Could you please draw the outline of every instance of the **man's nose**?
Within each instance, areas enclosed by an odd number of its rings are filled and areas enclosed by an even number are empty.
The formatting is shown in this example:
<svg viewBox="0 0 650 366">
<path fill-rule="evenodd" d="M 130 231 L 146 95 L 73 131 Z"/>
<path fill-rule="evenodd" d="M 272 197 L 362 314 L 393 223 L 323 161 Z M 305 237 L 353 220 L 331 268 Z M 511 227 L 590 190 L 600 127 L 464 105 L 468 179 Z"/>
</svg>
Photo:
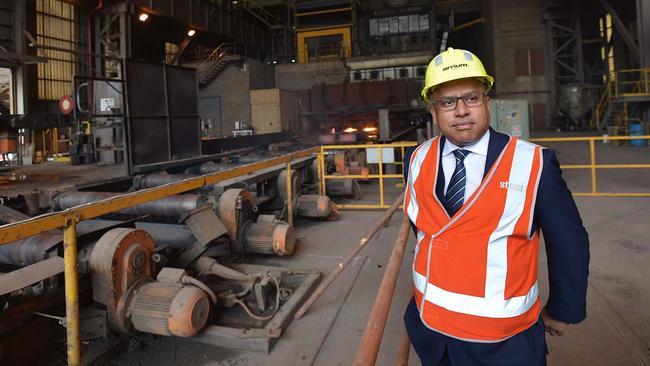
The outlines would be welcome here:
<svg viewBox="0 0 650 366">
<path fill-rule="evenodd" d="M 458 116 L 464 116 L 468 114 L 469 114 L 469 109 L 462 98 L 457 99 L 457 103 L 455 111 L 455 115 Z"/>
</svg>

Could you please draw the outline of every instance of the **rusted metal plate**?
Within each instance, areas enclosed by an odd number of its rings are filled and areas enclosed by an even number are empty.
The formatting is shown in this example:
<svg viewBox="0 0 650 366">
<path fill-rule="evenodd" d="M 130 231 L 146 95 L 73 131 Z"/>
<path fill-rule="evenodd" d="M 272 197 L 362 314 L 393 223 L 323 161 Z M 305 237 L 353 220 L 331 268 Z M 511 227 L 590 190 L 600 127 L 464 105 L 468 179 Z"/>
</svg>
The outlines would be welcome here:
<svg viewBox="0 0 650 366">
<path fill-rule="evenodd" d="M 63 272 L 64 268 L 64 262 L 62 257 L 53 257 L 48 259 L 28 266 L 0 276 L 0 295 L 2 295 L 13 292 Z"/>
<path fill-rule="evenodd" d="M 204 206 L 190 212 L 189 216 L 185 219 L 185 223 L 190 229 L 196 241 L 190 246 L 185 249 L 172 263 L 174 267 L 185 268 L 205 252 L 208 248 L 209 244 L 213 243 L 221 236 L 228 233 L 226 228 L 209 206 Z"/>
<path fill-rule="evenodd" d="M 226 229 L 209 205 L 208 205 L 192 210 L 189 214 L 185 222 L 192 232 L 198 242 L 205 246 L 219 237 L 227 233 Z"/>
</svg>

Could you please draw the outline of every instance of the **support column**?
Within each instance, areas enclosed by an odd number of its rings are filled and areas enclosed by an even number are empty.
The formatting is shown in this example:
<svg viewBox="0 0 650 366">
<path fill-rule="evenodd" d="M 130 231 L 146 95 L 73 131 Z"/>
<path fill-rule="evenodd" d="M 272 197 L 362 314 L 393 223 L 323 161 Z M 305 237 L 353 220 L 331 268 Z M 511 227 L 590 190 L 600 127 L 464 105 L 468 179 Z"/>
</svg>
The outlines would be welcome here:
<svg viewBox="0 0 650 366">
<path fill-rule="evenodd" d="M 25 27 L 25 0 L 16 0 L 13 5 L 14 7 L 14 26 L 13 30 L 14 34 L 14 52 L 18 54 L 25 54 L 25 43 L 23 34 L 23 30 Z M 15 107 L 14 114 L 25 114 L 27 109 L 26 103 L 27 99 L 25 67 L 20 65 L 15 68 L 14 76 L 14 95 L 15 99 L 14 106 Z"/>
<path fill-rule="evenodd" d="M 650 3 L 646 0 L 636 0 L 637 10 L 637 20 L 639 45 L 645 45 L 650 44 Z M 650 67 L 650 47 L 640 47 L 640 67 Z"/>
<path fill-rule="evenodd" d="M 549 88 L 549 102 L 547 106 L 547 119 L 546 123 L 547 127 L 552 127 L 553 123 L 553 116 L 557 115 L 557 91 L 558 87 L 556 78 L 555 59 L 555 50 L 553 32 L 553 19 L 547 19 L 546 22 L 547 54 L 547 67 L 546 76 Z"/>
<path fill-rule="evenodd" d="M 636 23 L 637 21 L 639 46 L 649 44 L 650 40 L 650 3 L 646 0 L 637 0 L 636 2 L 637 10 Z M 650 47 L 639 47 L 640 53 L 640 68 L 650 68 Z M 642 104 L 642 108 L 641 117 L 644 122 L 650 122 L 650 108 L 647 104 Z M 648 88 L 650 91 L 650 84 Z M 643 105 L 647 105 L 644 108 Z"/>
</svg>

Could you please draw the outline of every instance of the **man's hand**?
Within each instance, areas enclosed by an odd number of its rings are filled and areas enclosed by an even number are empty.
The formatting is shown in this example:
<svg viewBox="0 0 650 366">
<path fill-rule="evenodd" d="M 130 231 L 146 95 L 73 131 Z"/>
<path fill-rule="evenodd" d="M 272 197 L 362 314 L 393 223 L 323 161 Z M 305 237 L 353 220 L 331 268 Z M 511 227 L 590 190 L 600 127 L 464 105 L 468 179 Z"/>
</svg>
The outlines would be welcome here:
<svg viewBox="0 0 650 366">
<path fill-rule="evenodd" d="M 545 327 L 545 331 L 552 336 L 562 336 L 564 332 L 568 326 L 568 324 L 557 320 L 551 317 L 548 313 L 546 307 L 542 310 L 541 314 Z"/>
</svg>

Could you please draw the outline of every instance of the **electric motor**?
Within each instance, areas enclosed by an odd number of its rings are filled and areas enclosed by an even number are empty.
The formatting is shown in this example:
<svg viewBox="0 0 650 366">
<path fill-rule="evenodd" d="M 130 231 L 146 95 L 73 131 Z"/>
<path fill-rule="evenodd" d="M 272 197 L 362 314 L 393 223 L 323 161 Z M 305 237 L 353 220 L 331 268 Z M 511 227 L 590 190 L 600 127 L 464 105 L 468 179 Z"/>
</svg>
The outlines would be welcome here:
<svg viewBox="0 0 650 366">
<path fill-rule="evenodd" d="M 168 336 L 190 337 L 196 335 L 207 323 L 210 307 L 210 303 L 205 292 L 195 287 L 182 285 L 177 283 L 151 282 L 142 286 L 134 292 L 129 308 L 130 322 L 137 331 Z"/>
</svg>

